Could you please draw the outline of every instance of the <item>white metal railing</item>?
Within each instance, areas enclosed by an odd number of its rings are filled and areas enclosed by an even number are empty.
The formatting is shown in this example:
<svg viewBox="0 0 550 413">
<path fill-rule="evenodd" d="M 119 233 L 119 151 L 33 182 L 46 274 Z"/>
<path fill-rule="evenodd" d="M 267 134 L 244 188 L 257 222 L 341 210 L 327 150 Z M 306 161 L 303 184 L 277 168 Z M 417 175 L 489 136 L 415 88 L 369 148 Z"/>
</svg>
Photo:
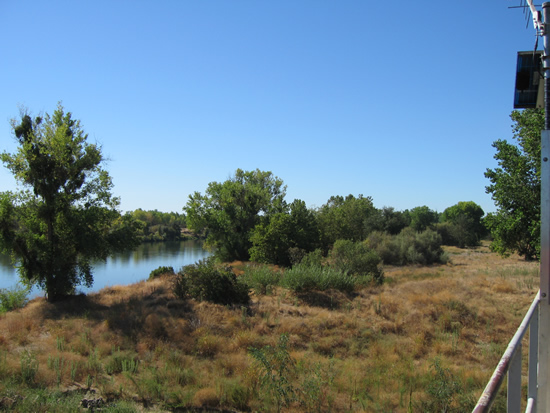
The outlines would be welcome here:
<svg viewBox="0 0 550 413">
<path fill-rule="evenodd" d="M 519 413 L 521 409 L 521 379 L 522 339 L 529 328 L 528 381 L 528 389 L 526 413 L 534 412 L 536 407 L 537 384 L 538 342 L 539 314 L 538 309 L 540 301 L 540 291 L 539 291 L 529 309 L 518 329 L 508 346 L 472 413 L 489 412 L 492 404 L 505 377 L 508 372 L 507 395 L 507 413 Z"/>
</svg>

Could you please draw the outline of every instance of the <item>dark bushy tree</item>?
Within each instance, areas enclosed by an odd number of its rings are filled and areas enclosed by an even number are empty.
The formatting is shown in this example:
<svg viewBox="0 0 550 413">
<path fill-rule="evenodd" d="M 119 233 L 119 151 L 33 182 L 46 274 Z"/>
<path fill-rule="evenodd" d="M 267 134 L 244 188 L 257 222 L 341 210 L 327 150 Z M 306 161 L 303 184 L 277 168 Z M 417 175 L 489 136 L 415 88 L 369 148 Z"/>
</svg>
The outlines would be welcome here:
<svg viewBox="0 0 550 413">
<path fill-rule="evenodd" d="M 410 225 L 410 213 L 407 211 L 396 211 L 393 207 L 389 207 L 385 206 L 380 210 L 382 227 L 378 229 L 392 235 L 396 235 L 400 233 L 404 228 Z"/>
<path fill-rule="evenodd" d="M 479 241 L 487 232 L 482 219 L 485 213 L 479 205 L 472 201 L 460 202 L 444 210 L 440 217 L 441 223 L 450 225 L 438 225 L 436 229 L 445 240 L 448 245 L 455 245 L 462 248 L 466 247 L 479 245 Z"/>
<path fill-rule="evenodd" d="M 491 182 L 486 188 L 486 192 L 490 194 L 497 207 L 497 212 L 488 214 L 485 219 L 485 223 L 489 229 L 493 238 L 492 249 L 504 255 L 515 252 L 529 260 L 540 258 L 540 138 L 542 129 L 544 125 L 544 114 L 542 110 L 536 109 L 527 109 L 522 111 L 513 111 L 511 117 L 514 122 L 513 129 L 513 137 L 517 142 L 517 146 L 504 140 L 498 140 L 492 144 L 497 152 L 494 157 L 498 162 L 498 168 L 486 170 L 485 175 Z"/>
<path fill-rule="evenodd" d="M 77 285 L 91 286 L 93 282 L 92 266 L 93 260 L 104 259 L 113 252 L 135 247 L 138 243 L 136 222 L 128 215 L 121 216 L 117 209 L 119 200 L 111 195 L 112 183 L 110 176 L 102 167 L 103 159 L 100 148 L 87 142 L 87 136 L 76 119 L 59 104 L 52 116 L 31 118 L 28 114 L 22 113 L 20 122 L 12 121 L 12 127 L 19 146 L 15 154 L 3 152 L 0 159 L 26 189 L 17 193 L 5 192 L 0 195 L 0 246 L 20 262 L 19 272 L 23 282 L 29 285 L 35 284 L 46 291 L 48 300 L 53 301 L 72 293 Z"/>
</svg>

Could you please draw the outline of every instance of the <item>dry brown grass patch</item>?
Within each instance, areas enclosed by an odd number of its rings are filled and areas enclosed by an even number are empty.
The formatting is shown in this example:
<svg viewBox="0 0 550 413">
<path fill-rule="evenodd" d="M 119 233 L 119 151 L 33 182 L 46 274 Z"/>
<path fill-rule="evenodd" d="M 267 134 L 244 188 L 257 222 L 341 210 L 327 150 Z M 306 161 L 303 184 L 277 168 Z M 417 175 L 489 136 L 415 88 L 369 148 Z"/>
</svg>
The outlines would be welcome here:
<svg viewBox="0 0 550 413">
<path fill-rule="evenodd" d="M 215 407 L 219 406 L 220 402 L 220 398 L 215 388 L 209 387 L 203 388 L 198 390 L 195 394 L 193 398 L 193 405 L 200 407 Z"/>
<path fill-rule="evenodd" d="M 39 362 L 38 379 L 55 389 L 60 375 L 55 369 L 48 367 L 48 357 L 62 357 L 61 388 L 71 385 L 71 364 L 76 367 L 73 379 L 84 388 L 91 375 L 98 389 L 122 397 L 140 397 L 160 405 L 169 401 L 186 407 L 261 409 L 261 403 L 252 392 L 244 397 L 239 387 L 260 389 L 251 368 L 250 348 L 276 347 L 281 333 L 289 334 L 289 353 L 300 367 L 301 374 L 311 374 L 313 366 L 320 365 L 325 378 L 331 363 L 335 372 L 332 383 L 323 387 L 333 402 L 332 411 L 381 411 L 406 412 L 410 387 L 415 402 L 425 397 L 423 388 L 433 375 L 431 365 L 436 356 L 458 377 L 473 383 L 472 395 L 481 391 L 536 293 L 536 268 L 514 257 L 502 259 L 483 247 L 475 250 L 448 249 L 453 263 L 446 266 L 391 268 L 385 272 L 392 281 L 382 286 L 370 286 L 350 296 L 333 292 L 323 293 L 308 301 L 278 287 L 271 295 L 255 297 L 247 308 L 224 306 L 175 298 L 170 289 L 170 279 L 163 277 L 129 286 L 108 287 L 97 293 L 52 304 L 41 298 L 31 301 L 26 308 L 0 317 L 0 350 L 8 357 L 0 367 L 7 376 L 20 377 L 22 351 L 31 351 Z M 117 357 L 139 360 L 139 367 L 133 372 L 106 374 L 107 367 Z M 231 397 L 243 397 L 238 408 Z"/>
</svg>

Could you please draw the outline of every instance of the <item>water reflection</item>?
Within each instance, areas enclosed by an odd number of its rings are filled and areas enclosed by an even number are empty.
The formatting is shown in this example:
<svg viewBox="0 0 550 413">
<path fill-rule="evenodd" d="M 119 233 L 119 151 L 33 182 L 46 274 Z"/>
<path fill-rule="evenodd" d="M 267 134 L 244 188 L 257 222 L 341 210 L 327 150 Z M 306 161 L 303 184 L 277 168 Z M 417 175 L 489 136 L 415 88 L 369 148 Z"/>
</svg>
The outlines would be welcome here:
<svg viewBox="0 0 550 413">
<path fill-rule="evenodd" d="M 81 291 L 86 292 L 97 291 L 105 286 L 124 285 L 140 281 L 148 278 L 150 272 L 160 266 L 171 266 L 177 271 L 183 266 L 195 263 L 211 254 L 202 248 L 202 244 L 196 241 L 182 241 L 176 242 L 144 243 L 135 250 L 117 254 L 109 258 L 104 262 L 98 262 L 94 264 L 94 284 L 92 288 L 78 287 Z M 18 276 L 8 256 L 0 254 L 0 288 L 11 288 L 17 284 Z M 33 295 L 41 292 L 33 290 Z"/>
</svg>

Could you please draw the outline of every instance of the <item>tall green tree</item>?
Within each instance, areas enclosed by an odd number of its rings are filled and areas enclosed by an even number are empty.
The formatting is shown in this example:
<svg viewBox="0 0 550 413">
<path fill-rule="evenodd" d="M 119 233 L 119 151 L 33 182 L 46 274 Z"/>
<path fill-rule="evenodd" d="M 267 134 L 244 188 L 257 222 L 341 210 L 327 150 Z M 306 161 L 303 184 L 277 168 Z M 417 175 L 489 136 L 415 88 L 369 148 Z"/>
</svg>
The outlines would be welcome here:
<svg viewBox="0 0 550 413">
<path fill-rule="evenodd" d="M 409 214 L 410 218 L 410 225 L 416 232 L 421 232 L 427 229 L 432 225 L 437 223 L 439 219 L 439 216 L 437 212 L 432 210 L 427 206 L 420 206 L 414 208 L 410 210 Z"/>
<path fill-rule="evenodd" d="M 338 240 L 342 239 L 354 241 L 360 241 L 365 240 L 369 233 L 378 228 L 373 227 L 373 223 L 379 215 L 373 204 L 371 197 L 363 197 L 363 194 L 356 197 L 350 194 L 344 198 L 343 196 L 332 196 L 318 211 L 318 220 L 323 248 L 326 250 Z"/>
<path fill-rule="evenodd" d="M 539 109 L 527 109 L 522 111 L 513 111 L 510 118 L 514 121 L 513 128 L 513 135 L 516 145 L 505 140 L 499 140 L 493 143 L 496 153 L 494 157 L 498 162 L 498 167 L 493 169 L 487 169 L 485 176 L 492 182 L 486 188 L 486 192 L 490 193 L 498 211 L 487 215 L 485 222 L 491 233 L 493 240 L 492 249 L 504 255 L 515 252 L 529 260 L 540 258 L 540 162 L 540 140 L 541 132 L 544 126 L 544 112 Z"/>
<path fill-rule="evenodd" d="M 397 211 L 392 207 L 384 206 L 380 211 L 380 221 L 382 224 L 380 230 L 392 235 L 396 235 L 400 233 L 404 228 L 410 225 L 410 219 L 409 212 Z"/>
<path fill-rule="evenodd" d="M 256 225 L 252 232 L 251 236 L 252 246 L 250 250 L 250 258 L 254 261 L 285 266 L 291 266 L 291 249 L 297 249 L 304 254 L 315 250 L 319 243 L 319 232 L 316 217 L 313 211 L 307 209 L 305 202 L 301 200 L 294 200 L 289 206 L 288 211 L 277 213 L 271 216 L 268 221 Z"/>
<path fill-rule="evenodd" d="M 258 169 L 254 171 L 244 171 L 238 168 L 234 176 L 222 183 L 216 182 L 211 182 L 203 195 L 197 191 L 191 195 L 184 209 L 187 216 L 187 226 L 196 232 L 207 231 L 206 245 L 216 250 L 216 254 L 223 260 L 248 260 L 252 243 L 250 239 L 252 231 L 257 224 L 268 221 L 270 216 L 276 213 L 285 211 L 286 206 L 284 199 L 286 191 L 283 181 L 269 172 L 265 172 Z"/>
<path fill-rule="evenodd" d="M 102 167 L 103 159 L 100 148 L 96 145 L 87 143 L 87 136 L 76 119 L 59 104 L 53 115 L 33 118 L 26 113 L 22 113 L 20 121 L 13 120 L 11 124 L 19 148 L 12 154 L 3 151 L 1 159 L 24 189 L 16 193 L 6 192 L 0 193 L 0 247 L 12 254 L 13 259 L 19 263 L 18 269 L 23 282 L 29 285 L 36 285 L 45 290 L 48 300 L 53 301 L 74 292 L 76 285 L 92 286 L 93 281 L 92 264 L 94 260 L 105 259 L 113 252 L 135 247 L 137 243 L 135 222 L 127 215 L 122 216 L 117 209 L 120 201 L 110 193 L 113 185 L 109 175 Z"/>
</svg>

